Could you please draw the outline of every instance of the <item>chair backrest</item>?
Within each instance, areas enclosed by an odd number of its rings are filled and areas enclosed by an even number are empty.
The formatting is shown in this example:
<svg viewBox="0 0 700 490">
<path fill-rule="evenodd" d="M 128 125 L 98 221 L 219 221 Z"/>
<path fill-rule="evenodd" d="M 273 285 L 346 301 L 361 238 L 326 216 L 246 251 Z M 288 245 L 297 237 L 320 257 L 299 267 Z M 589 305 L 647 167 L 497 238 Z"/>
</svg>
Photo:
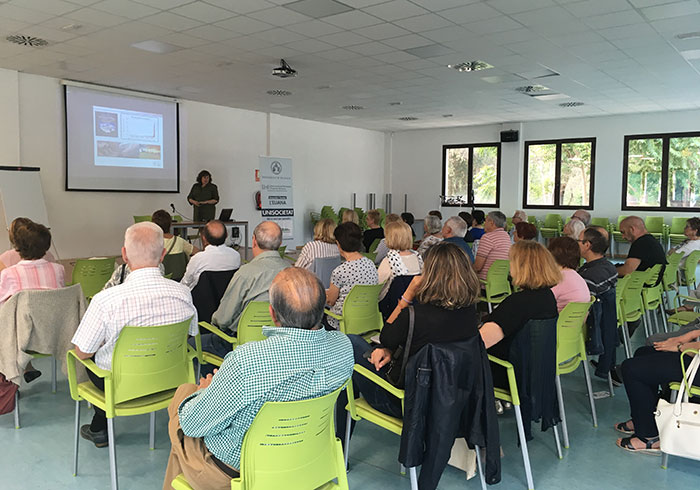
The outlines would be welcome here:
<svg viewBox="0 0 700 490">
<path fill-rule="evenodd" d="M 610 225 L 609 218 L 605 217 L 595 217 L 591 219 L 591 223 L 590 224 L 594 226 L 599 226 L 608 229 L 609 225 Z"/>
<path fill-rule="evenodd" d="M 642 292 L 645 282 L 648 281 L 649 275 L 647 271 L 635 271 L 629 274 L 629 278 L 625 283 L 620 304 L 621 310 L 621 320 L 627 322 L 639 320 L 644 313 L 644 306 L 642 296 Z"/>
<path fill-rule="evenodd" d="M 548 228 L 558 228 L 562 224 L 562 220 L 561 215 L 554 213 L 550 213 L 546 215 L 544 222 L 543 227 Z"/>
<path fill-rule="evenodd" d="M 375 285 L 354 285 L 344 301 L 342 311 L 343 321 L 341 324 L 341 330 L 346 334 L 361 334 L 375 330 L 379 330 L 383 327 L 383 322 L 378 303 L 378 298 L 384 283 Z"/>
<path fill-rule="evenodd" d="M 647 216 L 645 219 L 645 225 L 648 232 L 653 233 L 663 233 L 664 223 L 664 218 L 657 216 Z"/>
<path fill-rule="evenodd" d="M 287 246 L 285 244 L 284 246 L 280 246 L 278 249 L 278 251 L 280 255 L 280 257 L 284 258 L 284 255 L 286 251 Z"/>
<path fill-rule="evenodd" d="M 531 224 L 537 224 L 537 218 L 533 215 L 529 215 L 527 219 L 527 221 Z"/>
<path fill-rule="evenodd" d="M 306 490 L 320 487 L 345 471 L 340 444 L 336 439 L 333 420 L 334 406 L 343 386 L 324 396 L 300 401 L 288 402 L 266 402 L 257 414 L 245 436 L 241 452 L 241 478 L 244 489 L 269 489 Z"/>
<path fill-rule="evenodd" d="M 225 291 L 236 271 L 237 270 L 230 270 L 228 271 L 205 271 L 200 274 L 197 284 L 192 290 L 192 300 L 198 313 L 198 321 L 211 322 L 211 317 L 218 307 Z"/>
<path fill-rule="evenodd" d="M 411 275 L 395 276 L 392 280 L 388 290 L 384 297 L 379 303 L 379 308 L 383 318 L 385 319 L 389 317 L 396 307 L 401 297 L 408 287 L 415 276 Z"/>
<path fill-rule="evenodd" d="M 665 264 L 657 264 L 646 271 L 648 275 L 643 292 L 643 298 L 646 309 L 656 309 L 662 300 L 662 295 L 663 287 L 661 283 L 665 269 Z"/>
<path fill-rule="evenodd" d="M 688 217 L 673 217 L 671 222 L 670 229 L 670 234 L 676 234 L 683 235 Z"/>
<path fill-rule="evenodd" d="M 338 254 L 338 256 L 315 258 L 311 268 L 312 272 L 320 279 L 325 289 L 329 289 L 332 271 L 341 264 L 341 258 Z"/>
<path fill-rule="evenodd" d="M 187 265 L 187 255 L 183 252 L 170 254 L 165 255 L 162 262 L 165 269 L 165 274 L 172 274 L 171 279 L 176 281 L 180 281 L 184 275 Z"/>
<path fill-rule="evenodd" d="M 269 310 L 270 303 L 266 301 L 250 301 L 246 306 L 240 316 L 237 329 L 237 337 L 238 341 L 237 345 L 241 345 L 247 342 L 262 340 L 266 339 L 262 332 L 262 326 L 274 326 Z"/>
<path fill-rule="evenodd" d="M 700 250 L 697 250 L 690 253 L 686 258 L 684 269 L 685 283 L 689 285 L 690 283 L 695 284 L 696 280 L 696 270 L 698 263 L 700 260 Z"/>
<path fill-rule="evenodd" d="M 509 260 L 495 260 L 488 269 L 487 276 L 486 286 L 485 286 L 487 298 L 491 298 L 511 294 L 512 292 L 511 286 L 508 278 L 510 269 L 509 266 Z"/>
<path fill-rule="evenodd" d="M 151 221 L 151 215 L 133 215 L 134 223 L 145 222 Z"/>
<path fill-rule="evenodd" d="M 381 239 L 377 238 L 379 239 L 375 239 L 371 244 L 368 251 L 369 253 L 373 253 L 377 251 L 376 250 L 378 246 L 381 241 Z"/>
<path fill-rule="evenodd" d="M 667 256 L 667 264 L 665 268 L 664 273 L 662 280 L 663 284 L 663 289 L 666 291 L 670 290 L 677 282 L 677 275 L 681 259 L 683 258 L 683 252 L 679 253 L 673 253 Z"/>
<path fill-rule="evenodd" d="M 575 302 L 569 302 L 559 314 L 557 325 L 557 363 L 560 364 L 566 361 L 571 360 L 567 365 L 565 372 L 573 372 L 583 360 L 585 355 L 585 325 L 586 317 L 592 304 L 595 300 L 593 297 L 590 302 L 583 303 Z"/>
<path fill-rule="evenodd" d="M 126 326 L 121 330 L 114 349 L 112 364 L 114 399 L 115 403 L 131 400 L 136 398 L 177 388 L 181 384 L 194 382 L 193 365 L 188 354 L 187 337 L 191 318 L 178 323 L 160 326 Z"/>
<path fill-rule="evenodd" d="M 114 271 L 115 265 L 115 257 L 106 258 L 80 259 L 77 260 L 72 273 L 72 283 L 75 284 L 79 283 L 86 297 L 92 297 L 101 290 L 110 278 Z"/>
<path fill-rule="evenodd" d="M 376 260 L 377 253 L 375 252 L 365 252 L 361 254 L 373 262 L 377 261 Z"/>
</svg>

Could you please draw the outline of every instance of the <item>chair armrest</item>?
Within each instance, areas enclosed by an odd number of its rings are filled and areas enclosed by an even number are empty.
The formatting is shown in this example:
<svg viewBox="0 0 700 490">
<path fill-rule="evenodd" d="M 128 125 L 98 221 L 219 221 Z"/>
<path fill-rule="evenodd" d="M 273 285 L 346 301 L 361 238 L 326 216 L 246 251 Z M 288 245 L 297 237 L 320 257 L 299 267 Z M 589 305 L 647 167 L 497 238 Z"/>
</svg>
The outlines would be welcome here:
<svg viewBox="0 0 700 490">
<path fill-rule="evenodd" d="M 398 388 L 394 386 L 390 383 L 378 375 L 370 370 L 362 366 L 355 364 L 354 371 L 376 384 L 398 398 L 403 400 L 405 394 L 404 390 Z"/>
<path fill-rule="evenodd" d="M 104 370 L 98 367 L 92 359 L 80 359 L 74 349 L 72 349 L 67 352 L 66 361 L 68 378 L 71 396 L 73 400 L 79 400 L 77 388 L 78 387 L 76 365 L 76 361 L 92 372 L 97 376 L 105 379 L 105 386 L 107 386 L 107 382 L 111 377 L 111 371 Z"/>
<path fill-rule="evenodd" d="M 324 312 L 329 316 L 338 320 L 342 320 L 342 315 L 339 315 L 334 313 L 327 309 L 324 309 Z"/>
<path fill-rule="evenodd" d="M 234 344 L 238 341 L 236 338 L 228 335 L 221 330 L 217 327 L 207 322 L 201 321 L 203 322 L 199 322 L 199 326 L 205 329 L 221 338 L 229 343 Z M 201 352 L 201 339 L 200 337 L 199 349 Z"/>
<path fill-rule="evenodd" d="M 488 357 L 489 361 L 495 364 L 506 368 L 510 394 L 514 405 L 520 405 L 519 395 L 517 388 L 517 384 L 513 365 L 509 362 L 498 358 L 494 356 L 489 354 Z"/>
</svg>

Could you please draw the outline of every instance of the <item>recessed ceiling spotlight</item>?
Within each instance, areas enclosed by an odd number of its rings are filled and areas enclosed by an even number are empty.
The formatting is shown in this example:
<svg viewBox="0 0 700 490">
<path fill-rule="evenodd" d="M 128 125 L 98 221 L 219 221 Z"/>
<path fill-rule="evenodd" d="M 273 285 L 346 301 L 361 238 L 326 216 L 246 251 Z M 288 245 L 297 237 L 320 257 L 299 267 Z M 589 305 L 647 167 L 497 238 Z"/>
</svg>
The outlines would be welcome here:
<svg viewBox="0 0 700 490">
<path fill-rule="evenodd" d="M 443 114 L 442 117 L 444 118 L 448 118 L 453 117 L 453 114 Z"/>
<path fill-rule="evenodd" d="M 681 39 L 682 40 L 687 39 L 700 38 L 700 31 L 694 31 L 696 32 L 691 32 L 679 34 L 675 36 L 677 39 Z"/>
<path fill-rule="evenodd" d="M 562 107 L 566 108 L 577 107 L 583 106 L 585 104 L 582 102 L 566 102 L 564 103 L 560 103 L 559 106 Z"/>
<path fill-rule="evenodd" d="M 347 110 L 353 111 L 358 110 L 363 110 L 364 108 L 363 106 L 357 105 L 345 105 L 347 106 L 342 106 L 342 109 Z"/>
<path fill-rule="evenodd" d="M 476 61 L 464 62 L 456 64 L 448 64 L 447 67 L 462 72 L 468 72 L 479 71 L 491 68 L 493 68 L 493 66 L 484 61 L 478 60 L 474 60 Z"/>
<path fill-rule="evenodd" d="M 6 40 L 10 42 L 15 44 L 33 47 L 40 47 L 45 46 L 49 44 L 47 40 L 32 36 L 20 35 L 11 35 L 6 37 Z"/>
<path fill-rule="evenodd" d="M 406 117 L 402 117 L 398 118 L 399 120 L 404 121 L 414 121 L 418 120 L 418 118 L 413 116 L 404 116 Z"/>
<path fill-rule="evenodd" d="M 389 106 L 397 106 L 402 105 L 402 102 L 398 101 L 394 101 L 396 102 L 389 102 Z"/>
<path fill-rule="evenodd" d="M 292 92 L 285 90 L 268 90 L 266 93 L 269 95 L 277 96 L 281 97 L 288 96 L 292 95 Z"/>
<path fill-rule="evenodd" d="M 541 92 L 551 90 L 547 87 L 542 85 L 536 84 L 532 85 L 517 87 L 515 90 L 519 92 L 527 94 Z"/>
</svg>

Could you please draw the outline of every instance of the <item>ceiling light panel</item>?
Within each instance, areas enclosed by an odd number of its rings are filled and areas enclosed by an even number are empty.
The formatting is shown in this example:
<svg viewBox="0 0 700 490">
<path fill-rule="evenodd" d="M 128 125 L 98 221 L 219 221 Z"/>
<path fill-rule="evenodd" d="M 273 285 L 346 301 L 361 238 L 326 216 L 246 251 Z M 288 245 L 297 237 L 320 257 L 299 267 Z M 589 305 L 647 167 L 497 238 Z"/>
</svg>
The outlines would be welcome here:
<svg viewBox="0 0 700 490">
<path fill-rule="evenodd" d="M 284 7 L 304 15 L 317 19 L 331 16 L 353 10 L 353 8 L 334 0 L 301 0 L 285 4 Z"/>
</svg>

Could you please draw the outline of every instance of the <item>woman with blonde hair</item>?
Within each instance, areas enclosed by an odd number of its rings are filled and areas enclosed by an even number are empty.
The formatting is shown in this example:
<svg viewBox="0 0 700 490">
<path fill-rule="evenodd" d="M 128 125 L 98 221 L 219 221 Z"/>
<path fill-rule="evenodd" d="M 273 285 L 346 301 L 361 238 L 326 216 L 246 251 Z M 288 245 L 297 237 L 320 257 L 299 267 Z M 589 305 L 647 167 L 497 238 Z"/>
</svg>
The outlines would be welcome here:
<svg viewBox="0 0 700 490">
<path fill-rule="evenodd" d="M 393 222 L 404 222 L 399 215 L 394 213 L 386 214 L 384 221 L 385 233 L 385 237 L 381 239 L 375 251 L 376 255 L 375 264 L 379 265 L 386 256 L 389 249 L 386 243 L 386 226 Z M 413 234 L 410 238 L 413 239 Z M 410 230 L 410 224 L 409 227 Z"/>
<path fill-rule="evenodd" d="M 316 258 L 339 257 L 339 252 L 334 235 L 336 225 L 334 221 L 330 219 L 323 219 L 318 221 L 314 227 L 314 236 L 313 240 L 305 244 L 301 251 L 297 260 L 294 265 L 306 269 L 311 269 Z"/>
<path fill-rule="evenodd" d="M 347 222 L 352 222 L 358 225 L 359 225 L 359 217 L 356 211 L 351 209 L 345 209 L 342 214 L 341 217 L 341 224 Z"/>
<path fill-rule="evenodd" d="M 384 298 L 389 290 L 394 278 L 401 276 L 414 276 L 420 274 L 422 269 L 423 261 L 421 257 L 416 251 L 412 250 L 412 236 L 410 227 L 405 223 L 401 221 L 395 221 L 386 225 L 385 232 L 386 236 L 385 238 L 388 251 L 385 257 L 381 262 L 378 269 L 379 283 L 385 283 L 379 296 L 380 301 Z"/>
</svg>

